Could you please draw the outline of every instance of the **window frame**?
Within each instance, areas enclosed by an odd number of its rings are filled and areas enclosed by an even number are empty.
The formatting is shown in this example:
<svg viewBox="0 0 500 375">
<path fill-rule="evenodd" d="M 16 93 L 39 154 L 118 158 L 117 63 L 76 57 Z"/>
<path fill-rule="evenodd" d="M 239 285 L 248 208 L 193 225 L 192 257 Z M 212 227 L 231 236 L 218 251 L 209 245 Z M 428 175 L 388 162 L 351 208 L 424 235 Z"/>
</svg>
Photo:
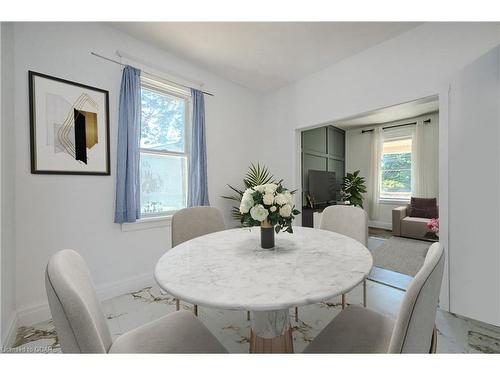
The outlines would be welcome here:
<svg viewBox="0 0 500 375">
<path fill-rule="evenodd" d="M 412 192 L 412 187 L 413 181 L 411 181 L 410 186 L 410 190 L 407 197 L 406 196 L 396 197 L 387 195 L 383 195 L 382 189 L 383 179 L 382 160 L 384 156 L 384 145 L 386 142 L 390 142 L 402 140 L 411 140 L 410 153 L 411 162 L 410 171 L 410 175 L 413 179 L 413 135 L 400 135 L 400 136 L 388 137 L 383 139 L 382 144 L 381 157 L 379 161 L 379 190 L 378 199 L 379 203 L 384 204 L 407 204 L 410 202 L 413 191 Z"/>
<path fill-rule="evenodd" d="M 164 82 L 157 78 L 149 77 L 143 73 L 141 76 L 141 96 L 143 88 L 165 95 L 181 99 L 185 101 L 184 128 L 184 152 L 151 149 L 139 146 L 139 155 L 144 154 L 166 156 L 174 156 L 184 158 L 186 174 L 184 179 L 185 193 L 185 202 L 187 207 L 188 182 L 189 170 L 190 142 L 191 136 L 190 126 L 191 108 L 192 103 L 190 91 L 182 87 L 169 83 Z M 154 220 L 170 218 L 178 210 L 164 211 L 156 213 L 142 213 L 142 203 L 141 201 L 140 212 L 140 217 L 138 221 L 148 222 Z M 141 168 L 139 162 L 139 173 Z M 141 115 L 141 125 L 142 123 L 142 113 Z"/>
</svg>

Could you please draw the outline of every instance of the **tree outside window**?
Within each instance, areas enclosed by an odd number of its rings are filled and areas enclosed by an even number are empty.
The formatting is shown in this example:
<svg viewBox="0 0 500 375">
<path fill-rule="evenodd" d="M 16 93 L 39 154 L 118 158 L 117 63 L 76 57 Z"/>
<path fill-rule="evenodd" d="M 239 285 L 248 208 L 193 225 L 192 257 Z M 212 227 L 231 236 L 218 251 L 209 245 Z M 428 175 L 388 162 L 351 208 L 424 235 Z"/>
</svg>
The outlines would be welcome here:
<svg viewBox="0 0 500 375">
<path fill-rule="evenodd" d="M 409 200 L 411 196 L 412 154 L 411 155 L 412 141 L 410 137 L 406 139 L 390 140 L 384 142 L 381 162 L 380 195 L 380 199 L 391 200 Z"/>
<path fill-rule="evenodd" d="M 187 168 L 188 156 L 186 147 L 188 98 L 189 93 L 181 93 L 161 83 L 147 79 L 142 81 L 141 98 L 142 109 L 141 118 L 140 163 L 140 183 L 141 217 L 147 217 L 168 215 L 186 206 L 187 196 Z"/>
</svg>

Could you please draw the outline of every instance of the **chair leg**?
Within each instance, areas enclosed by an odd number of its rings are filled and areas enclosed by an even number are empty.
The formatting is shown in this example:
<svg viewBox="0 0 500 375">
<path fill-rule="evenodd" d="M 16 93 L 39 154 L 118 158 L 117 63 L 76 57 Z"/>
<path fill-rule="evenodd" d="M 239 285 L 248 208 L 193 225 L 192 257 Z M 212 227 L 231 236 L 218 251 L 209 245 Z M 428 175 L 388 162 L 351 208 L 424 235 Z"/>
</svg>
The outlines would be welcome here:
<svg viewBox="0 0 500 375">
<path fill-rule="evenodd" d="M 366 309 L 367 303 L 367 294 L 366 296 L 367 290 L 367 285 L 366 280 L 367 279 L 363 280 L 363 305 Z"/>
<path fill-rule="evenodd" d="M 180 300 L 179 298 L 175 298 L 176 306 L 176 311 L 179 311 L 180 309 Z"/>
<path fill-rule="evenodd" d="M 346 295 L 344 294 L 342 294 L 342 310 L 345 309 L 346 303 Z"/>
<path fill-rule="evenodd" d="M 194 307 L 194 315 L 197 316 L 198 316 L 198 305 L 195 304 Z"/>
<path fill-rule="evenodd" d="M 295 307 L 295 321 L 298 322 L 299 320 L 299 316 L 298 307 Z"/>
<path fill-rule="evenodd" d="M 250 311 L 247 311 L 247 321 L 250 321 Z"/>
</svg>

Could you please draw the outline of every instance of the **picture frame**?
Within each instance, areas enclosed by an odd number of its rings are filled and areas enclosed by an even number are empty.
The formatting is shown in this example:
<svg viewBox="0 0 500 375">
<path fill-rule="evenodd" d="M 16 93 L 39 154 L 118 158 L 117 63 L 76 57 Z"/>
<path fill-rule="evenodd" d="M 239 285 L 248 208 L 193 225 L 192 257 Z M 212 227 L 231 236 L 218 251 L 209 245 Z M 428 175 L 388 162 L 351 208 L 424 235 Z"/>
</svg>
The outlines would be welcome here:
<svg viewBox="0 0 500 375">
<path fill-rule="evenodd" d="M 109 176 L 111 172 L 110 165 L 109 112 L 109 91 L 72 81 L 36 72 L 28 70 L 29 87 L 30 133 L 31 174 L 96 175 Z"/>
</svg>

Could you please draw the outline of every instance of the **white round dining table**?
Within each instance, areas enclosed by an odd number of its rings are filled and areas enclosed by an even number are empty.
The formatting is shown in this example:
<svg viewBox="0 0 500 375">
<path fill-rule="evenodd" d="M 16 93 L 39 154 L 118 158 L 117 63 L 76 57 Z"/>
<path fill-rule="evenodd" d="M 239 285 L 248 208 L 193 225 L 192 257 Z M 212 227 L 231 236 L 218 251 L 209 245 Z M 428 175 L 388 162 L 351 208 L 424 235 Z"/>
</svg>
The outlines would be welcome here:
<svg viewBox="0 0 500 375">
<path fill-rule="evenodd" d="M 225 230 L 205 235 L 185 242 L 167 251 L 159 260 L 155 269 L 155 279 L 163 290 L 180 299 L 198 305 L 221 309 L 251 311 L 252 322 L 251 327 L 250 352 L 293 352 L 293 343 L 289 318 L 289 308 L 321 302 L 349 291 L 365 279 L 373 266 L 373 259 L 369 250 L 358 241 L 335 232 L 303 227 L 294 227 L 294 234 L 280 233 L 276 235 L 274 249 L 263 249 L 260 245 L 260 227 Z"/>
</svg>

